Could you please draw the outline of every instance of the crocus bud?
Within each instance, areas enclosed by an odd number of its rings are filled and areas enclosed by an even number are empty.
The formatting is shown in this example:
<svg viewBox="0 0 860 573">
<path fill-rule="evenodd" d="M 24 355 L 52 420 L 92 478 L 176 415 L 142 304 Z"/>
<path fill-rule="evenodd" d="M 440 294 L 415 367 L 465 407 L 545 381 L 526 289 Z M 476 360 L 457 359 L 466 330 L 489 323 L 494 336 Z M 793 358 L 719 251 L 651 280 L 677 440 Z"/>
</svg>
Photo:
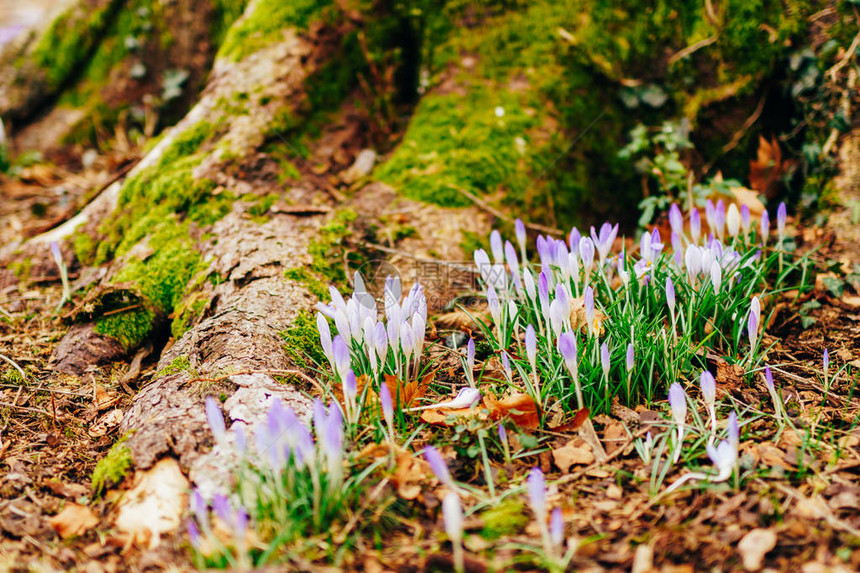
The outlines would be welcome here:
<svg viewBox="0 0 860 573">
<path fill-rule="evenodd" d="M 628 373 L 631 372 L 634 366 L 634 347 L 631 341 L 628 345 L 626 353 L 626 369 Z"/>
<path fill-rule="evenodd" d="M 498 426 L 498 435 L 500 440 L 503 444 L 507 442 L 507 435 L 506 430 L 504 424 L 500 422 Z"/>
<path fill-rule="evenodd" d="M 504 257 L 503 242 L 500 234 L 498 230 L 493 230 L 490 236 L 490 240 L 491 250 L 493 257 L 495 263 L 504 263 Z"/>
<path fill-rule="evenodd" d="M 377 322 L 374 328 L 373 339 L 373 344 L 379 358 L 380 362 L 384 363 L 388 349 L 388 335 L 385 326 L 382 322 Z"/>
<path fill-rule="evenodd" d="M 702 396 L 708 410 L 711 423 L 712 432 L 716 432 L 716 412 L 715 408 L 716 392 L 716 387 L 715 380 L 712 374 L 707 371 L 703 371 L 700 376 L 700 385 Z"/>
<path fill-rule="evenodd" d="M 540 523 L 545 523 L 546 519 L 546 487 L 543 472 L 536 467 L 531 470 L 527 479 L 527 489 L 530 506 L 535 515 Z"/>
<path fill-rule="evenodd" d="M 743 231 L 745 238 L 749 233 L 751 226 L 751 216 L 749 208 L 746 204 L 742 204 L 740 209 L 740 213 L 741 227 Z"/>
<path fill-rule="evenodd" d="M 669 212 L 669 220 L 672 231 L 680 236 L 683 235 L 683 219 L 681 211 L 677 204 L 673 203 L 670 207 Z"/>
<path fill-rule="evenodd" d="M 777 210 L 777 229 L 780 240 L 784 237 L 785 226 L 787 213 L 786 204 L 783 202 L 781 202 Z"/>
<path fill-rule="evenodd" d="M 490 273 L 492 265 L 491 265 L 489 257 L 483 249 L 479 249 L 474 252 L 474 261 L 478 271 L 485 283 L 489 283 Z"/>
<path fill-rule="evenodd" d="M 682 386 L 676 382 L 670 386 L 669 393 L 669 401 L 672 415 L 676 425 L 678 426 L 678 433 L 676 449 L 674 459 L 675 464 L 679 460 L 683 441 L 685 423 L 687 411 L 686 395 Z"/>
<path fill-rule="evenodd" d="M 758 297 L 753 297 L 750 312 L 749 312 L 747 328 L 748 332 L 748 338 L 751 351 L 755 347 L 757 339 L 760 316 L 760 305 Z"/>
<path fill-rule="evenodd" d="M 601 346 L 601 364 L 604 376 L 604 377 L 608 377 L 609 371 L 611 365 L 610 360 L 610 355 L 608 345 L 605 341 Z"/>
<path fill-rule="evenodd" d="M 537 343 L 536 334 L 533 325 L 529 324 L 526 329 L 525 336 L 525 344 L 527 357 L 532 369 L 536 369 Z"/>
<path fill-rule="evenodd" d="M 550 519 L 550 536 L 552 543 L 555 547 L 560 547 L 564 540 L 564 525 L 562 512 L 560 508 L 556 507 L 552 511 Z"/>
<path fill-rule="evenodd" d="M 524 224 L 521 219 L 517 218 L 515 222 L 515 234 L 521 253 L 524 253 L 526 249 L 527 237 L 526 229 Z"/>
<path fill-rule="evenodd" d="M 728 441 L 732 445 L 734 450 L 737 452 L 739 444 L 739 428 L 737 415 L 734 411 L 730 413 L 727 425 Z"/>
<path fill-rule="evenodd" d="M 354 402 L 357 396 L 357 379 L 353 370 L 349 369 L 343 383 L 343 390 L 345 398 L 350 402 Z"/>
<path fill-rule="evenodd" d="M 587 332 L 591 334 L 595 333 L 594 300 L 594 295 L 593 288 L 589 286 L 585 289 L 584 296 L 584 303 L 587 326 Z"/>
<path fill-rule="evenodd" d="M 676 300 L 674 284 L 670 277 L 667 277 L 666 281 L 665 292 L 666 296 L 667 304 L 670 310 L 670 313 L 674 314 L 676 304 Z"/>
<path fill-rule="evenodd" d="M 595 245 L 591 238 L 587 237 L 583 237 L 580 241 L 579 248 L 580 256 L 586 275 L 590 274 L 593 265 L 595 250 Z"/>
<path fill-rule="evenodd" d="M 705 210 L 706 218 L 707 223 L 712 232 L 716 229 L 716 211 L 713 203 L 709 198 L 706 202 Z"/>
<path fill-rule="evenodd" d="M 722 240 L 726 221 L 726 213 L 725 204 L 721 198 L 716 204 L 714 217 L 716 228 L 711 230 L 715 230 L 716 235 Z"/>
<path fill-rule="evenodd" d="M 698 209 L 693 209 L 690 213 L 690 229 L 692 238 L 694 243 L 698 243 L 700 237 L 701 231 L 701 220 L 700 215 Z"/>
<path fill-rule="evenodd" d="M 823 354 L 823 368 L 825 373 L 825 377 L 828 376 L 829 372 L 830 358 L 829 354 L 829 350 L 825 347 Z"/>
<path fill-rule="evenodd" d="M 550 305 L 550 322 L 553 333 L 557 336 L 560 334 L 566 316 L 564 310 L 563 306 L 557 298 Z"/>
<path fill-rule="evenodd" d="M 571 253 L 575 253 L 578 258 L 579 255 L 579 245 L 582 237 L 580 232 L 577 227 L 572 227 L 571 231 L 569 235 L 569 245 Z"/>
<path fill-rule="evenodd" d="M 519 263 L 515 248 L 510 241 L 505 241 L 505 256 L 507 264 L 509 268 L 514 285 L 518 293 L 522 291 L 522 287 L 520 279 Z"/>
<path fill-rule="evenodd" d="M 557 346 L 560 353 L 570 374 L 575 377 L 577 374 L 577 347 L 576 338 L 574 334 L 570 332 L 563 332 L 558 338 Z"/>
<path fill-rule="evenodd" d="M 201 535 L 199 530 L 193 519 L 187 519 L 187 530 L 190 544 L 195 550 L 199 550 L 201 546 Z"/>
<path fill-rule="evenodd" d="M 762 244 L 766 246 L 768 238 L 770 226 L 769 215 L 765 209 L 762 213 L 760 221 L 760 227 Z"/>
<path fill-rule="evenodd" d="M 502 320 L 501 307 L 500 299 L 492 285 L 487 287 L 487 298 L 488 308 L 495 324 L 500 328 L 504 328 L 504 324 Z"/>
<path fill-rule="evenodd" d="M 221 409 L 215 399 L 211 396 L 207 396 L 205 403 L 206 414 L 209 426 L 216 441 L 220 441 L 226 436 L 226 428 L 225 423 Z"/>
<path fill-rule="evenodd" d="M 765 366 L 765 374 L 766 386 L 770 393 L 775 391 L 774 382 L 772 372 L 769 366 Z"/>
<path fill-rule="evenodd" d="M 711 281 L 714 289 L 714 293 L 718 294 L 720 290 L 722 279 L 722 269 L 719 262 L 715 260 L 711 265 L 710 270 Z"/>
<path fill-rule="evenodd" d="M 470 337 L 469 341 L 467 345 L 467 367 L 469 372 L 473 372 L 475 367 L 475 344 L 474 339 Z"/>
<path fill-rule="evenodd" d="M 463 513 L 458 494 L 452 491 L 447 494 L 443 500 L 443 505 L 442 509 L 445 528 L 446 533 L 453 544 L 458 546 L 462 543 L 463 531 Z"/>
<path fill-rule="evenodd" d="M 427 462 L 438 481 L 453 490 L 456 487 L 448 469 L 447 465 L 438 450 L 432 446 L 427 445 L 424 449 L 424 455 Z"/>
<path fill-rule="evenodd" d="M 335 367 L 336 370 L 341 380 L 345 379 L 346 376 L 350 367 L 350 353 L 346 343 L 340 335 L 336 335 L 333 340 L 332 349 Z"/>
<path fill-rule="evenodd" d="M 512 380 L 513 373 L 512 370 L 509 356 L 506 351 L 502 350 L 501 355 L 501 362 L 506 375 L 509 381 Z"/>
<path fill-rule="evenodd" d="M 740 214 L 735 203 L 731 203 L 728 208 L 726 218 L 726 225 L 730 236 L 734 238 L 738 235 L 740 228 Z"/>
<path fill-rule="evenodd" d="M 379 393 L 381 406 L 383 411 L 383 415 L 390 429 L 393 427 L 393 406 L 391 393 L 386 383 L 381 384 Z"/>
<path fill-rule="evenodd" d="M 527 295 L 530 300 L 534 303 L 536 296 L 536 289 L 534 280 L 533 276 L 529 270 L 524 268 L 523 273 L 523 285 Z"/>
<path fill-rule="evenodd" d="M 401 348 L 408 362 L 411 358 L 415 347 L 413 331 L 408 322 L 402 322 L 401 327 L 400 336 Z"/>
</svg>

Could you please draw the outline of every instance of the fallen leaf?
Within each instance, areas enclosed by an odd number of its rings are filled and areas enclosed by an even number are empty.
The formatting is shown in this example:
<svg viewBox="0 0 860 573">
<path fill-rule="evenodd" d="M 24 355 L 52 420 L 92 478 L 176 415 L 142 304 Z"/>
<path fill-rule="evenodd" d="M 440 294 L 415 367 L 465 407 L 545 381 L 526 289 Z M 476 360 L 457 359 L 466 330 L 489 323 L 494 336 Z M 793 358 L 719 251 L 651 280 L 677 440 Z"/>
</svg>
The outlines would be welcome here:
<svg viewBox="0 0 860 573">
<path fill-rule="evenodd" d="M 420 380 L 416 379 L 406 383 L 395 376 L 389 374 L 385 374 L 385 382 L 389 390 L 394 401 L 398 403 L 402 409 L 412 406 L 413 401 L 420 399 L 425 395 L 435 375 L 435 371 L 430 373 Z"/>
<path fill-rule="evenodd" d="M 574 417 L 570 422 L 558 425 L 559 426 L 551 426 L 548 428 L 552 431 L 560 433 L 576 431 L 582 426 L 589 417 L 590 411 L 588 408 L 583 408 L 575 413 Z"/>
<path fill-rule="evenodd" d="M 191 485 L 182 473 L 176 460 L 171 458 L 167 458 L 160 461 L 148 471 L 136 473 L 133 486 L 121 499 L 115 525 L 120 535 L 124 537 L 126 543 L 136 543 L 152 549 L 159 544 L 161 534 L 172 531 L 179 527 L 181 517 L 187 501 L 187 493 Z"/>
<path fill-rule="evenodd" d="M 92 437 L 99 437 L 105 435 L 117 427 L 122 421 L 124 415 L 122 409 L 114 409 L 101 417 L 88 431 L 88 434 Z"/>
<path fill-rule="evenodd" d="M 56 479 L 49 479 L 44 481 L 43 480 L 43 485 L 49 489 L 55 494 L 68 498 L 76 498 L 89 493 L 89 488 L 80 484 L 70 483 L 64 483 Z"/>
<path fill-rule="evenodd" d="M 750 162 L 749 180 L 751 188 L 770 198 L 774 197 L 784 174 L 788 172 L 792 166 L 792 161 L 783 161 L 780 146 L 774 137 L 768 142 L 764 137 L 760 136 L 756 159 Z"/>
<path fill-rule="evenodd" d="M 419 496 L 421 492 L 421 487 L 420 483 L 429 477 L 430 473 L 428 464 L 422 458 L 413 456 L 408 452 L 400 452 L 397 457 L 397 465 L 391 480 L 401 498 L 407 500 L 413 500 Z"/>
<path fill-rule="evenodd" d="M 76 536 L 80 536 L 98 524 L 99 520 L 93 512 L 87 507 L 73 503 L 70 503 L 58 514 L 52 517 L 48 520 L 51 526 L 54 530 L 61 538 L 65 539 Z"/>
<path fill-rule="evenodd" d="M 751 219 L 756 219 L 760 217 L 765 208 L 763 203 L 759 198 L 758 192 L 744 187 L 731 187 L 730 190 L 733 194 L 735 198 L 735 202 L 739 208 L 744 205 L 746 205 L 750 212 Z"/>
<path fill-rule="evenodd" d="M 570 316 L 572 329 L 587 332 L 588 327 L 584 301 L 584 297 L 576 297 L 571 300 L 571 309 Z M 597 326 L 598 334 L 602 336 L 605 330 L 603 324 L 607 317 L 598 309 L 594 309 L 594 321 Z"/>
<path fill-rule="evenodd" d="M 515 393 L 503 398 L 502 400 L 497 400 L 490 394 L 484 396 L 484 405 L 490 412 L 490 417 L 494 420 L 499 420 L 506 417 L 523 429 L 536 429 L 539 425 L 541 413 L 531 396 L 523 393 Z"/>
<path fill-rule="evenodd" d="M 565 446 L 556 449 L 552 452 L 554 464 L 564 473 L 567 473 L 572 465 L 588 465 L 594 462 L 595 459 L 590 447 L 582 441 L 573 440 L 568 442 Z M 576 445 L 578 441 L 580 445 Z"/>
<path fill-rule="evenodd" d="M 603 439 L 607 453 L 610 454 L 627 443 L 628 435 L 623 423 L 614 421 L 605 427 L 603 434 Z"/>
<path fill-rule="evenodd" d="M 482 419 L 486 419 L 487 415 L 483 408 L 471 408 L 456 409 L 444 408 L 433 408 L 423 411 L 420 418 L 425 422 L 434 425 L 449 426 L 460 422 L 464 418 L 471 418 L 476 417 Z"/>
<path fill-rule="evenodd" d="M 752 530 L 743 537 L 738 544 L 738 550 L 742 559 L 744 568 L 748 571 L 757 571 L 762 568 L 762 563 L 764 556 L 776 546 L 777 538 L 776 533 L 770 529 L 757 528 Z"/>
</svg>

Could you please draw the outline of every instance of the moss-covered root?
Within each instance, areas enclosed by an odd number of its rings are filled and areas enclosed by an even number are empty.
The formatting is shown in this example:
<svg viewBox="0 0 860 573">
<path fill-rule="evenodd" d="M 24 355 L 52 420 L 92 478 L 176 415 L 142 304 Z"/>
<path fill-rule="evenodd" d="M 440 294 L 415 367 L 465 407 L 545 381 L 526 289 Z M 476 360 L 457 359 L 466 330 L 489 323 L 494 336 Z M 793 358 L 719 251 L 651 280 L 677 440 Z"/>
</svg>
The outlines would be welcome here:
<svg viewBox="0 0 860 573">
<path fill-rule="evenodd" d="M 91 478 L 91 482 L 94 495 L 99 496 L 108 488 L 121 483 L 130 472 L 133 465 L 131 451 L 125 443 L 127 438 L 123 437 L 113 446 L 106 456 L 99 461 L 94 470 Z"/>
</svg>

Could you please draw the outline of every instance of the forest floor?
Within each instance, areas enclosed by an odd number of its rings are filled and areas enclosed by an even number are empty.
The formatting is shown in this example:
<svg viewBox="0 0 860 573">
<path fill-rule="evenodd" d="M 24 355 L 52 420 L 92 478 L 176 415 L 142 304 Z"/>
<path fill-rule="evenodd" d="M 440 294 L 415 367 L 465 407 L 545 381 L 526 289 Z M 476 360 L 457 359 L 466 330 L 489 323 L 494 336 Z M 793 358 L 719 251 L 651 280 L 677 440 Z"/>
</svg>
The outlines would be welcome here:
<svg viewBox="0 0 860 573">
<path fill-rule="evenodd" d="M 848 169 L 840 202 L 823 227 L 808 226 L 795 228 L 798 248 L 809 251 L 820 272 L 809 294 L 790 293 L 779 302 L 764 343 L 793 423 L 784 428 L 765 406 L 771 403 L 762 377 L 751 386 L 728 364 L 717 365 L 720 398 L 761 414 L 746 430 L 739 450 L 746 483 L 740 488 L 731 483 L 700 489 L 683 489 L 664 499 L 649 496 L 649 469 L 634 451 L 633 439 L 662 415 L 663 403 L 593 418 L 609 458 L 599 463 L 588 455 L 566 460 L 556 452 L 566 447 L 582 451 L 576 431 L 534 431 L 542 446 L 537 454 L 519 457 L 495 469 L 500 477 L 523 474 L 538 465 L 557 486 L 552 495 L 567 499 L 565 516 L 580 543 L 571 564 L 577 570 L 672 571 L 758 569 L 817 571 L 855 571 L 860 569 L 860 353 L 860 245 L 857 241 L 859 195 L 856 177 Z M 100 496 L 92 490 L 91 477 L 96 464 L 117 439 L 117 428 L 136 391 L 154 375 L 155 357 L 91 368 L 83 377 L 59 376 L 48 367 L 48 359 L 67 328 L 55 312 L 62 292 L 59 282 L 32 269 L 27 280 L 5 287 L 0 294 L 0 410 L 0 570 L 49 570 L 79 568 L 88 571 L 138 570 L 191 567 L 183 532 L 163 540 L 157 547 L 142 549 L 110 528 L 119 494 L 129 483 Z M 82 190 L 106 183 L 128 158 L 109 158 L 88 173 L 72 175 L 58 168 L 33 167 L 6 185 L 2 212 L 5 231 L 33 236 L 67 217 L 85 197 Z M 384 542 L 370 540 L 349 560 L 346 568 L 365 571 L 451 569 L 448 551 L 431 532 L 442 528 L 436 516 L 439 500 L 431 494 L 416 500 L 412 519 L 402 519 Z M 518 562 L 519 547 L 538 537 L 536 527 L 524 515 L 522 502 L 504 503 L 499 524 L 480 517 L 467 521 L 468 570 L 533 568 L 532 562 Z M 52 518 L 73 501 L 91 510 L 70 524 Z M 821 352 L 830 349 L 830 377 L 825 381 Z M 480 490 L 485 487 L 481 476 L 457 476 Z M 297 559 L 293 568 L 300 570 L 326 570 Z M 665 477 L 664 487 L 679 477 L 683 470 L 672 469 Z M 451 364 L 448 377 L 460 376 L 458 357 Z M 63 198 L 54 194 L 60 181 L 65 181 Z"/>
</svg>

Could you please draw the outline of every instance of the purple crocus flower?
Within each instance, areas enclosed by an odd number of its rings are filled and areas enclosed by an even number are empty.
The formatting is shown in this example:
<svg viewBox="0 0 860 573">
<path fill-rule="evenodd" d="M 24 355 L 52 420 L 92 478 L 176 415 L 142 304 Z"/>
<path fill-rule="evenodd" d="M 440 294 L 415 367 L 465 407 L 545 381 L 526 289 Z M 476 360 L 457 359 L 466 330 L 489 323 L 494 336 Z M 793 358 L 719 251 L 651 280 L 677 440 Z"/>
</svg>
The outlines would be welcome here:
<svg viewBox="0 0 860 573">
<path fill-rule="evenodd" d="M 442 508 L 444 524 L 446 533 L 454 546 L 456 553 L 461 546 L 463 535 L 463 513 L 458 494 L 452 491 L 447 494 L 443 500 Z"/>
<path fill-rule="evenodd" d="M 709 229 L 715 230 L 716 226 L 716 210 L 714 204 L 709 198 L 706 202 L 705 209 L 706 219 Z"/>
<path fill-rule="evenodd" d="M 501 355 L 501 362 L 506 375 L 508 381 L 511 381 L 513 373 L 512 370 L 509 356 L 506 351 L 502 350 Z"/>
<path fill-rule="evenodd" d="M 672 203 L 669 210 L 669 220 L 672 231 L 680 236 L 683 235 L 683 217 L 680 209 L 676 203 Z"/>
<path fill-rule="evenodd" d="M 564 540 L 564 523 L 561 508 L 557 507 L 553 509 L 550 518 L 550 536 L 553 546 L 557 548 L 561 546 Z"/>
<path fill-rule="evenodd" d="M 194 488 L 189 504 L 190 508 L 196 519 L 205 530 L 209 530 L 208 509 L 208 505 L 207 503 L 201 494 L 198 488 Z"/>
<path fill-rule="evenodd" d="M 741 227 L 745 238 L 748 235 L 751 227 L 751 216 L 749 208 L 746 204 L 742 204 L 740 210 Z"/>
<path fill-rule="evenodd" d="M 719 294 L 722 281 L 722 269 L 718 260 L 714 260 L 710 267 L 710 272 L 711 280 L 715 294 Z"/>
<path fill-rule="evenodd" d="M 762 244 L 766 246 L 769 234 L 770 224 L 769 215 L 766 209 L 762 213 L 760 221 L 760 227 Z"/>
<path fill-rule="evenodd" d="M 236 445 L 236 449 L 240 455 L 244 455 L 247 451 L 247 437 L 242 424 L 236 423 L 238 424 L 234 424 L 232 428 Z"/>
<path fill-rule="evenodd" d="M 611 364 L 610 361 L 610 354 L 608 345 L 605 341 L 601 346 L 601 364 L 603 372 L 604 377 L 608 377 Z"/>
<path fill-rule="evenodd" d="M 715 380 L 712 374 L 706 370 L 700 374 L 700 385 L 702 396 L 708 410 L 710 419 L 712 432 L 716 432 L 716 412 L 715 408 L 716 392 L 716 387 Z"/>
<path fill-rule="evenodd" d="M 388 337 L 385 325 L 381 322 L 377 322 L 374 327 L 373 336 L 373 346 L 381 363 L 384 363 L 388 349 Z"/>
<path fill-rule="evenodd" d="M 415 344 L 413 331 L 408 322 L 403 322 L 401 325 L 400 338 L 401 348 L 405 356 L 407 363 L 411 358 L 415 348 Z"/>
<path fill-rule="evenodd" d="M 730 413 L 727 425 L 728 442 L 732 445 L 735 452 L 737 452 L 739 447 L 739 427 L 737 414 L 734 411 Z"/>
<path fill-rule="evenodd" d="M 380 390 L 379 394 L 381 406 L 383 411 L 383 415 L 390 428 L 393 427 L 393 407 L 391 394 L 387 384 L 384 383 L 380 385 Z"/>
<path fill-rule="evenodd" d="M 674 232 L 674 230 L 671 234 L 670 239 L 672 245 L 673 253 L 673 259 L 676 265 L 680 267 L 683 261 L 683 254 L 684 254 L 682 241 L 680 235 Z"/>
<path fill-rule="evenodd" d="M 527 358 L 533 370 L 536 369 L 537 342 L 536 335 L 533 325 L 529 324 L 526 329 L 525 334 L 525 342 Z"/>
<path fill-rule="evenodd" d="M 614 243 L 619 227 L 617 223 L 614 227 L 605 221 L 599 230 L 599 236 L 592 225 L 590 233 L 592 240 L 592 244 L 596 247 L 601 265 L 604 263 Z"/>
<path fill-rule="evenodd" d="M 219 493 L 214 496 L 212 501 L 213 509 L 216 515 L 224 524 L 229 529 L 233 529 L 234 523 L 233 514 L 231 510 L 228 498 L 224 495 Z"/>
<path fill-rule="evenodd" d="M 580 232 L 577 227 L 572 227 L 571 231 L 569 234 L 569 241 L 570 253 L 575 253 L 578 258 L 578 255 L 580 242 L 582 237 Z"/>
<path fill-rule="evenodd" d="M 520 218 L 517 218 L 515 222 L 515 236 L 519 246 L 521 254 L 525 261 L 525 257 L 527 238 L 527 234 L 525 226 L 523 222 Z"/>
<path fill-rule="evenodd" d="M 504 263 L 504 254 L 503 243 L 499 230 L 493 230 L 490 236 L 490 244 L 493 257 L 495 263 Z"/>
<path fill-rule="evenodd" d="M 626 369 L 628 373 L 631 372 L 634 366 L 635 359 L 633 342 L 628 344 L 626 355 Z"/>
<path fill-rule="evenodd" d="M 201 546 L 201 535 L 199 530 L 193 519 L 189 518 L 186 523 L 187 530 L 190 544 L 195 550 L 199 550 Z"/>
<path fill-rule="evenodd" d="M 787 213 L 786 204 L 783 202 L 781 202 L 778 207 L 777 212 L 777 229 L 780 242 L 782 242 L 784 235 Z"/>
<path fill-rule="evenodd" d="M 437 449 L 429 445 L 424 447 L 424 457 L 436 478 L 443 484 L 453 490 L 457 488 L 451 476 L 447 465 L 443 458 Z"/>
<path fill-rule="evenodd" d="M 665 290 L 667 304 L 673 317 L 674 317 L 675 308 L 676 304 L 676 298 L 674 284 L 670 277 L 667 277 L 666 281 Z"/>
<path fill-rule="evenodd" d="M 565 315 L 564 307 L 558 299 L 554 299 L 550 305 L 549 316 L 550 314 L 550 324 L 553 332 L 557 337 L 562 329 L 565 319 L 569 314 Z"/>
<path fill-rule="evenodd" d="M 535 467 L 530 471 L 527 481 L 527 488 L 530 507 L 537 518 L 538 522 L 545 525 L 547 508 L 546 503 L 546 489 L 544 475 L 539 468 Z"/>
<path fill-rule="evenodd" d="M 498 426 L 498 435 L 500 440 L 503 444 L 507 442 L 507 435 L 506 430 L 504 424 L 500 422 Z"/>
<path fill-rule="evenodd" d="M 216 442 L 223 440 L 226 435 L 226 428 L 225 423 L 221 409 L 215 399 L 211 396 L 207 396 L 205 403 L 206 416 L 211 430 Z"/>
<path fill-rule="evenodd" d="M 350 368 L 350 353 L 347 344 L 340 335 L 336 335 L 333 340 L 332 347 L 335 368 L 341 380 L 345 378 Z"/>
<path fill-rule="evenodd" d="M 538 297 L 541 308 L 541 313 L 545 319 L 549 319 L 549 305 L 550 307 L 548 277 L 546 273 L 542 271 L 538 277 Z"/>
<path fill-rule="evenodd" d="M 591 238 L 587 237 L 582 237 L 579 246 L 579 251 L 586 277 L 589 275 L 593 266 L 595 250 L 595 245 Z"/>
<path fill-rule="evenodd" d="M 567 331 L 559 334 L 557 345 L 559 351 L 571 376 L 576 377 L 578 368 L 577 359 L 577 347 L 576 338 L 573 333 Z"/>
<path fill-rule="evenodd" d="M 515 248 L 510 241 L 505 241 L 505 258 L 511 274 L 515 289 L 519 294 L 522 290 L 522 286 L 520 278 L 519 263 Z"/>
<path fill-rule="evenodd" d="M 589 286 L 584 290 L 584 304 L 587 326 L 587 333 L 592 334 L 596 334 L 596 329 L 594 311 L 594 295 L 593 288 Z"/>
<path fill-rule="evenodd" d="M 485 283 L 490 283 L 490 274 L 492 266 L 488 255 L 483 249 L 474 250 L 474 261 L 480 275 Z"/>
<path fill-rule="evenodd" d="M 823 369 L 825 374 L 825 378 L 827 378 L 829 373 L 830 358 L 829 354 L 829 350 L 825 347 L 823 354 Z"/>
<path fill-rule="evenodd" d="M 694 243 L 698 243 L 701 233 L 701 220 L 700 215 L 698 209 L 694 208 L 690 213 L 690 230 L 692 239 Z"/>
<path fill-rule="evenodd" d="M 751 307 L 748 318 L 747 328 L 748 332 L 748 338 L 751 352 L 755 347 L 757 339 L 760 320 L 760 314 L 761 312 L 759 299 L 756 295 L 752 300 Z"/>
<path fill-rule="evenodd" d="M 677 381 L 670 386 L 668 395 L 672 415 L 678 430 L 678 435 L 676 449 L 673 463 L 677 463 L 680 457 L 681 449 L 683 444 L 684 430 L 687 411 L 686 393 L 681 385 Z"/>
<path fill-rule="evenodd" d="M 717 236 L 722 240 L 724 233 L 724 229 L 726 221 L 726 212 L 725 205 L 722 199 L 719 199 L 715 207 L 714 220 L 716 225 L 715 232 Z"/>
<path fill-rule="evenodd" d="M 536 296 L 536 289 L 534 279 L 532 274 L 529 269 L 525 268 L 523 270 L 523 284 L 527 297 L 534 303 Z"/>
<path fill-rule="evenodd" d="M 775 387 L 772 372 L 769 366 L 765 366 L 765 374 L 766 386 L 769 392 L 775 392 Z"/>
</svg>

